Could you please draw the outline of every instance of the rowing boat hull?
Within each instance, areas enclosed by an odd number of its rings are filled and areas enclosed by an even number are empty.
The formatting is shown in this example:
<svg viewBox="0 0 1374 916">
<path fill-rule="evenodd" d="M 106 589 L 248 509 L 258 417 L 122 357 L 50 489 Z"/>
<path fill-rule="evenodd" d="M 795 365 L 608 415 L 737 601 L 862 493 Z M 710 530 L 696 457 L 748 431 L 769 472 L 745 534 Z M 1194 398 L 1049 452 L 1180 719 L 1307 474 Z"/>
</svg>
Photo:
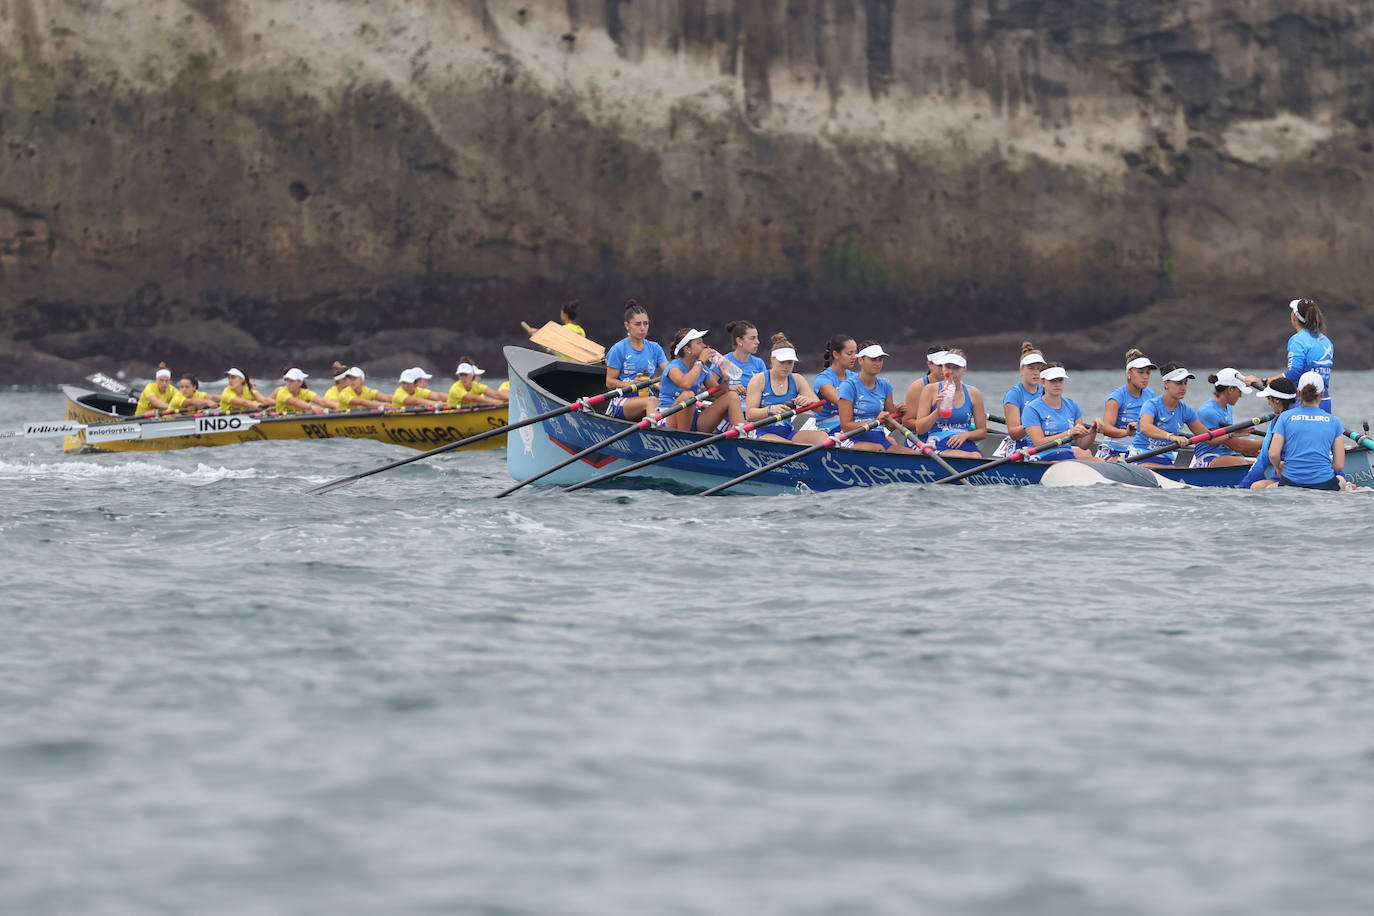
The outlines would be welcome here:
<svg viewBox="0 0 1374 916">
<path fill-rule="evenodd" d="M 366 439 L 404 446 L 423 451 L 507 425 L 508 409 L 502 408 L 413 412 L 363 410 L 315 415 L 264 416 L 255 424 L 241 429 L 197 435 L 183 435 L 88 442 L 84 431 L 64 438 L 64 451 L 164 451 L 195 447 L 219 446 L 251 441 L 349 438 Z M 157 430 L 157 425 L 178 422 L 176 418 L 135 421 L 128 417 L 82 403 L 93 393 L 64 386 L 67 419 L 87 424 L 100 424 L 136 422 L 153 425 L 148 429 Z M 459 451 L 498 448 L 505 446 L 505 436 L 495 436 L 463 448 Z"/>
<path fill-rule="evenodd" d="M 732 488 L 731 492 L 763 494 L 791 491 L 823 491 L 899 483 L 932 483 L 949 475 L 936 461 L 925 457 L 833 448 L 824 449 Z M 636 479 L 650 485 L 699 490 L 729 480 L 800 450 L 803 446 L 779 442 L 724 440 L 627 474 L 618 480 Z M 508 437 L 507 462 L 509 474 L 516 480 L 528 479 L 632 425 L 589 411 L 575 411 L 515 430 Z M 604 369 L 572 365 L 523 348 L 507 347 L 505 353 L 511 370 L 511 421 L 518 421 L 568 405 L 572 399 L 604 392 Z M 540 480 L 540 485 L 570 485 L 705 438 L 704 434 L 654 429 L 638 431 Z M 1235 487 L 1247 469 L 1239 468 L 1151 468 L 1170 480 L 1201 487 Z M 970 485 L 1037 485 L 1051 463 L 1014 462 L 969 478 Z M 1362 487 L 1374 483 L 1367 450 L 1348 453 L 1347 472 Z M 957 472 L 979 466 L 984 460 L 954 457 L 946 459 Z"/>
</svg>

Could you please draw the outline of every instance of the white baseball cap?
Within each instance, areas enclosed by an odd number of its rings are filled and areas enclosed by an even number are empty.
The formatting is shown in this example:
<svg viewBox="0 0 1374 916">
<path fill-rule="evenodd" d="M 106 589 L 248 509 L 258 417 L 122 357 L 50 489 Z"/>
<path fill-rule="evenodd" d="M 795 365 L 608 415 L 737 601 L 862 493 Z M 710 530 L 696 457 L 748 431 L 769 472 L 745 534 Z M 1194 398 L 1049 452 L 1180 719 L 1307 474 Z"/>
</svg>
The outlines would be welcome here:
<svg viewBox="0 0 1374 916">
<path fill-rule="evenodd" d="M 1299 392 L 1310 384 L 1314 386 L 1319 393 L 1325 391 L 1325 386 L 1324 381 L 1321 375 L 1314 371 L 1307 371 L 1302 374 L 1298 381 L 1297 385 Z"/>
<path fill-rule="evenodd" d="M 876 358 L 885 357 L 889 355 L 880 345 L 874 344 L 860 350 L 857 355 L 859 357 Z M 942 353 L 933 355 L 927 358 L 933 361 L 936 356 L 943 356 L 947 354 Z"/>
<path fill-rule="evenodd" d="M 1177 382 L 1197 378 L 1187 368 L 1179 367 L 1162 376 L 1162 381 L 1168 381 Z"/>
<path fill-rule="evenodd" d="M 1022 357 L 1019 365 L 1023 367 L 1037 364 L 1044 365 L 1046 361 L 1042 354 L 1037 351 L 1034 351 Z"/>
<path fill-rule="evenodd" d="M 1216 385 L 1235 387 L 1244 391 L 1248 386 L 1236 369 L 1228 367 L 1219 370 L 1216 374 Z"/>
<path fill-rule="evenodd" d="M 398 380 L 402 383 L 416 383 L 421 377 L 415 368 L 405 369 L 400 375 Z"/>
<path fill-rule="evenodd" d="M 456 374 L 461 375 L 465 374 L 479 376 L 486 372 L 473 364 L 464 362 L 459 364 L 456 370 Z"/>
<path fill-rule="evenodd" d="M 231 368 L 226 372 L 226 376 L 236 376 L 242 379 L 246 379 L 246 375 L 240 370 L 236 368 Z"/>
<path fill-rule="evenodd" d="M 939 354 L 942 358 L 939 363 L 941 365 L 947 365 L 952 364 L 961 367 L 967 367 L 967 361 L 964 357 L 954 353 L 945 352 L 947 353 Z"/>
<path fill-rule="evenodd" d="M 691 329 L 677 344 L 674 349 L 675 356 L 689 343 L 698 339 L 704 338 L 709 330 L 703 330 Z"/>
<path fill-rule="evenodd" d="M 1158 366 L 1152 362 L 1146 357 L 1142 356 L 1131 360 L 1127 362 L 1125 368 L 1129 370 L 1145 368 L 1154 369 L 1158 369 Z"/>
<path fill-rule="evenodd" d="M 1067 371 L 1062 367 L 1057 366 L 1044 369 L 1040 373 L 1042 381 L 1051 381 L 1057 379 L 1067 379 Z"/>
<path fill-rule="evenodd" d="M 773 350 L 771 353 L 772 358 L 780 362 L 797 361 L 797 355 L 795 349 L 790 347 L 781 347 Z"/>
<path fill-rule="evenodd" d="M 417 366 L 412 368 L 411 371 L 415 374 L 417 381 L 422 379 L 426 380 L 431 379 L 433 376 L 427 373 L 422 367 Z"/>
<path fill-rule="evenodd" d="M 303 381 L 307 379 L 308 375 L 298 368 L 292 367 L 285 372 L 283 376 L 283 380 L 288 380 Z"/>
<path fill-rule="evenodd" d="M 155 378 L 170 378 L 171 376 L 170 370 L 165 368 L 159 368 L 155 374 Z"/>
<path fill-rule="evenodd" d="M 359 367 L 355 366 L 346 370 L 339 378 L 352 377 L 361 378 L 359 379 L 365 378 L 365 372 Z"/>
</svg>

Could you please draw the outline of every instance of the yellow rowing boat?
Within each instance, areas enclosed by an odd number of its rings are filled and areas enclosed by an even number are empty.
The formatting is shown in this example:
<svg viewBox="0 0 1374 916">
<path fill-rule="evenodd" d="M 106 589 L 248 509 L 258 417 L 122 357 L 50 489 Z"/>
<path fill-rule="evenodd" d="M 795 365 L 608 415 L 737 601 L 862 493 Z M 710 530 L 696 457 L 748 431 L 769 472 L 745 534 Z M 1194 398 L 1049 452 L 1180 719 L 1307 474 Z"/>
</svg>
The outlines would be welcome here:
<svg viewBox="0 0 1374 916">
<path fill-rule="evenodd" d="M 509 412 L 505 406 L 468 409 L 417 409 L 337 411 L 320 414 L 276 414 L 269 411 L 230 413 L 209 410 L 193 415 L 148 419 L 131 417 L 133 403 L 121 396 L 64 386 L 67 419 L 85 427 L 64 437 L 64 451 L 161 451 L 263 440 L 361 438 L 426 450 L 507 425 Z M 505 446 L 505 436 L 494 436 L 460 450 L 500 448 Z"/>
</svg>

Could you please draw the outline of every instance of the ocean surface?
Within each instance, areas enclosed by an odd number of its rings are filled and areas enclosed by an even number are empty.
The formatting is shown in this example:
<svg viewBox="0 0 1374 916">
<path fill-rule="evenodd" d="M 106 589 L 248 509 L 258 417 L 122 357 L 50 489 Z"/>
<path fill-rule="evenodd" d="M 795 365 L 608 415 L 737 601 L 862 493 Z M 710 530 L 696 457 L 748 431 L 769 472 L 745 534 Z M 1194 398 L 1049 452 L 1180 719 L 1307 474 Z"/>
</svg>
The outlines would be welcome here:
<svg viewBox="0 0 1374 916">
<path fill-rule="evenodd" d="M 1374 908 L 1374 588 L 1368 540 L 1374 495 L 1275 491 L 907 487 L 707 500 L 642 489 L 491 496 L 508 483 L 502 450 L 441 456 L 318 498 L 304 488 L 411 454 L 371 441 L 266 442 L 176 452 L 62 456 L 58 440 L 0 439 L 0 625 L 0 910 L 16 914 L 1228 914 L 1364 914 Z M 57 391 L 0 391 L 0 429 L 63 415 Z M 1335 411 L 1351 426 L 1374 414 L 1374 373 L 1338 372 Z M 1073 373 L 1068 392 L 1093 412 L 1120 373 Z M 1014 375 L 973 375 L 996 403 Z"/>
</svg>

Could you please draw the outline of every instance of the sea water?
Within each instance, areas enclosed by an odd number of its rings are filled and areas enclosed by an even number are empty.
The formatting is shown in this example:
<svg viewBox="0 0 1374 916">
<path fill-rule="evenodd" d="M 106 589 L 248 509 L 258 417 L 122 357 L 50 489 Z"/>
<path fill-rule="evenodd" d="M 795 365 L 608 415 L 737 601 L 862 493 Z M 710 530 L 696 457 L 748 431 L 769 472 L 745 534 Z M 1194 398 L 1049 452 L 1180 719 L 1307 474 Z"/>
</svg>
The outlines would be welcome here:
<svg viewBox="0 0 1374 916">
<path fill-rule="evenodd" d="M 704 499 L 649 490 L 524 491 L 503 501 L 490 498 L 508 482 L 500 449 L 425 460 L 321 497 L 305 488 L 410 454 L 369 440 L 259 442 L 207 450 L 62 456 L 57 440 L 0 440 L 0 624 L 0 900 L 6 913 L 1011 914 L 1365 913 L 1374 902 L 1374 627 L 1367 536 L 1374 496 L 1291 491 L 891 487 L 818 494 Z M 62 414 L 56 391 L 0 392 L 0 430 Z M 1374 414 L 1374 373 L 1337 373 L 1336 408 L 1348 426 Z M 1120 373 L 1074 373 L 1067 392 L 1094 414 Z M 979 375 L 994 413 L 1013 376 Z M 1247 395 L 1237 417 L 1264 409 Z"/>
</svg>

